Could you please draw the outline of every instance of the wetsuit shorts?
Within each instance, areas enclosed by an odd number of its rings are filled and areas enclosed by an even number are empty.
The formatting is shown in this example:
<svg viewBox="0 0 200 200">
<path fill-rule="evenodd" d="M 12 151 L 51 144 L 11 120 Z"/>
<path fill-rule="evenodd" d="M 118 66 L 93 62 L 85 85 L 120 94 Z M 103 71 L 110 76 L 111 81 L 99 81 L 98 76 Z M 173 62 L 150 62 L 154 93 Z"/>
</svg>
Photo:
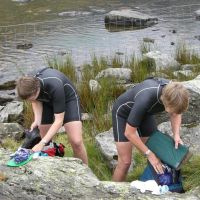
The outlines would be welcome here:
<svg viewBox="0 0 200 200">
<path fill-rule="evenodd" d="M 126 137 L 124 133 L 125 133 L 125 128 L 127 123 L 127 119 L 123 118 L 119 116 L 115 117 L 116 116 L 116 112 L 114 113 L 113 114 L 112 122 L 113 124 L 113 128 L 114 138 L 115 142 L 129 142 L 129 141 Z M 141 124 L 137 129 L 137 130 L 139 137 L 149 137 L 152 133 L 153 131 L 157 130 L 157 126 L 154 117 L 154 115 L 146 115 Z"/>
<path fill-rule="evenodd" d="M 81 121 L 81 111 L 79 102 L 76 101 L 78 100 L 72 100 L 66 103 L 65 104 L 65 113 L 64 118 L 63 125 L 66 123 L 73 121 Z M 53 107 L 48 105 L 49 104 L 43 103 L 42 123 L 43 124 L 52 124 L 54 121 L 54 114 Z M 77 106 L 74 106 L 75 105 Z"/>
</svg>

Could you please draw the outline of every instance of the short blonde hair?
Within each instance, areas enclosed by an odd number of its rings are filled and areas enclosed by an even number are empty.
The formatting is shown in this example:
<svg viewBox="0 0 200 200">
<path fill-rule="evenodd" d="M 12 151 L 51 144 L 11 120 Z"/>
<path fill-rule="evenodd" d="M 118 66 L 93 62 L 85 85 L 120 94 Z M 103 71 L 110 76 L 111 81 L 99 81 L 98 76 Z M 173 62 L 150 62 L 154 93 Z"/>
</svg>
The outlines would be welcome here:
<svg viewBox="0 0 200 200">
<path fill-rule="evenodd" d="M 189 101 L 189 93 L 187 89 L 179 82 L 171 82 L 165 86 L 162 91 L 161 99 L 165 107 L 169 107 L 174 113 L 180 114 L 182 113 L 188 109 Z"/>
<path fill-rule="evenodd" d="M 29 76 L 25 76 L 23 77 L 22 77 L 18 80 L 16 84 L 16 88 L 18 95 L 20 98 L 25 100 L 32 96 L 32 95 L 36 94 L 39 88 L 40 88 L 40 84 L 39 80 L 35 77 Z"/>
</svg>

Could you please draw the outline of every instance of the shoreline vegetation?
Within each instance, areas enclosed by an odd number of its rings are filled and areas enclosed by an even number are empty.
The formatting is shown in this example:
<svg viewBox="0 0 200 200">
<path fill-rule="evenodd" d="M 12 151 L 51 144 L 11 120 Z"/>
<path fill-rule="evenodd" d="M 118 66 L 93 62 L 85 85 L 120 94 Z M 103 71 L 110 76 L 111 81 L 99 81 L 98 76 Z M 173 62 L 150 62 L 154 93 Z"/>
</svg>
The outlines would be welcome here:
<svg viewBox="0 0 200 200">
<path fill-rule="evenodd" d="M 94 55 L 90 64 L 84 64 L 81 68 L 81 72 L 77 73 L 76 68 L 70 55 L 67 55 L 62 61 L 55 58 L 48 60 L 49 66 L 59 70 L 68 76 L 75 85 L 78 91 L 83 112 L 91 114 L 92 120 L 83 121 L 84 140 L 87 150 L 89 161 L 89 166 L 97 177 L 101 180 L 111 180 L 112 172 L 108 167 L 100 151 L 96 146 L 95 137 L 98 133 L 109 130 L 112 126 L 111 117 L 111 108 L 113 101 L 126 89 L 120 84 L 118 84 L 117 80 L 113 78 L 102 78 L 98 81 L 101 86 L 101 89 L 95 92 L 90 90 L 89 83 L 90 80 L 95 78 L 100 71 L 109 67 L 116 68 L 124 67 L 132 69 L 131 79 L 133 84 L 139 82 L 150 76 L 161 76 L 163 73 L 167 78 L 182 81 L 191 80 L 200 74 L 200 55 L 190 50 L 184 45 L 177 46 L 177 49 L 174 58 L 182 65 L 188 64 L 193 65 L 192 69 L 192 75 L 186 76 L 182 74 L 177 77 L 174 74 L 172 69 L 168 69 L 156 71 L 155 63 L 150 59 L 142 57 L 137 59 L 134 55 L 125 61 L 122 61 L 121 57 L 117 54 L 111 58 L 105 57 L 98 57 Z M 182 169 L 184 189 L 187 191 L 200 185 L 200 156 L 194 156 Z M 128 182 L 138 179 L 146 165 L 146 159 L 139 152 L 135 152 L 134 159 L 136 164 L 132 172 L 128 175 L 127 180 Z M 33 114 L 30 103 L 24 102 L 24 127 L 29 128 L 33 118 Z M 70 146 L 67 142 L 65 135 L 61 133 L 55 136 L 54 141 L 63 143 L 65 146 L 65 156 L 72 156 L 72 151 Z M 23 141 L 17 142 L 8 138 L 3 141 L 3 146 L 14 151 L 18 148 Z M 150 47 L 149 43 L 142 43 L 140 50 L 142 55 L 150 51 Z M 180 70 L 182 70 L 180 65 Z"/>
</svg>

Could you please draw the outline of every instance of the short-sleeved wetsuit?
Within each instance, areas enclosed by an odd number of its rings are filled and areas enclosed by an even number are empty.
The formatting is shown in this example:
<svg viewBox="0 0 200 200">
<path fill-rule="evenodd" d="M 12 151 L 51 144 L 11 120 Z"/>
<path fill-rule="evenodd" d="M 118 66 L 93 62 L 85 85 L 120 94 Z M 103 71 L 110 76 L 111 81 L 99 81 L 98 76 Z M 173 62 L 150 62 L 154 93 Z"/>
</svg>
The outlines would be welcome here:
<svg viewBox="0 0 200 200">
<path fill-rule="evenodd" d="M 161 78 L 148 78 L 127 91 L 118 97 L 113 106 L 112 114 L 113 128 L 114 138 L 116 142 L 125 142 L 129 141 L 124 135 L 126 124 L 127 122 L 131 126 L 137 128 L 138 133 L 140 137 L 146 137 L 150 136 L 153 131 L 157 130 L 157 128 L 153 114 L 161 112 L 165 110 L 164 106 L 160 100 L 161 92 L 164 86 L 169 83 L 169 80 Z"/>
<path fill-rule="evenodd" d="M 80 121 L 81 119 L 81 115 L 79 98 L 75 89 L 73 85 L 69 79 L 62 73 L 55 69 L 49 68 L 45 68 L 36 73 L 35 77 L 37 77 L 40 82 L 40 93 L 38 97 L 37 96 L 37 100 L 43 103 L 42 124 L 52 124 L 54 120 L 54 114 L 62 113 L 65 112 L 63 124 L 64 124 L 71 121 Z"/>
</svg>

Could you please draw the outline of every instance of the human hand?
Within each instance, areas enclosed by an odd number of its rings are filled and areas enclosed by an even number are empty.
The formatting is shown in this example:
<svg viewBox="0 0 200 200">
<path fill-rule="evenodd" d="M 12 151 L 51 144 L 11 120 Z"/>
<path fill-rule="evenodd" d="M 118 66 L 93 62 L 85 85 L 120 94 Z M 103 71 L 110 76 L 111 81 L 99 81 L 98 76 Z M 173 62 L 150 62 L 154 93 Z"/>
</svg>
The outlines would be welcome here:
<svg viewBox="0 0 200 200">
<path fill-rule="evenodd" d="M 31 124 L 30 131 L 31 131 L 35 128 L 39 126 L 39 123 L 36 121 L 35 121 Z"/>
<path fill-rule="evenodd" d="M 147 157 L 149 161 L 153 167 L 157 174 L 163 174 L 164 172 L 161 161 L 159 160 L 153 152 L 151 152 Z"/>
<path fill-rule="evenodd" d="M 42 151 L 42 150 L 44 146 L 44 144 L 40 142 L 39 143 L 35 145 L 32 149 L 33 152 L 37 152 Z"/>
<path fill-rule="evenodd" d="M 174 135 L 175 149 L 178 149 L 178 145 L 181 144 L 183 144 L 183 141 L 181 139 L 179 135 Z"/>
</svg>

